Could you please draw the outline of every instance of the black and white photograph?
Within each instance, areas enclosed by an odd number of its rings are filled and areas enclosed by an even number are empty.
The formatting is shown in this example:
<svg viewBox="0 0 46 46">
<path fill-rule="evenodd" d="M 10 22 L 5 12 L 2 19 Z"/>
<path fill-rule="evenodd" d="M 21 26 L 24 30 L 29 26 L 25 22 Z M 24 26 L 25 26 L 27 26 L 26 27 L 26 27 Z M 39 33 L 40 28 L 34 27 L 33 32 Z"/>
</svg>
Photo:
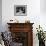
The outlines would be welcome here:
<svg viewBox="0 0 46 46">
<path fill-rule="evenodd" d="M 14 16 L 22 16 L 25 15 L 23 16 L 27 15 L 27 5 L 14 5 Z"/>
</svg>

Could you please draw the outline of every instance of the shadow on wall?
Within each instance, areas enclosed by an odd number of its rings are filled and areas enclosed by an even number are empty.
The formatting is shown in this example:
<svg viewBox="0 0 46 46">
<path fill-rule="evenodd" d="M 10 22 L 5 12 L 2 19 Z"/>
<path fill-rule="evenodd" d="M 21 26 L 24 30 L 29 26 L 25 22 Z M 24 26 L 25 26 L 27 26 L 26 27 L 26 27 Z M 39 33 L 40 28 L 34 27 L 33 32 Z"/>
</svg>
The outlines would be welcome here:
<svg viewBox="0 0 46 46">
<path fill-rule="evenodd" d="M 0 31 L 2 31 L 2 0 L 0 0 Z"/>
<path fill-rule="evenodd" d="M 40 0 L 40 11 L 41 13 L 46 14 L 46 0 Z"/>
</svg>

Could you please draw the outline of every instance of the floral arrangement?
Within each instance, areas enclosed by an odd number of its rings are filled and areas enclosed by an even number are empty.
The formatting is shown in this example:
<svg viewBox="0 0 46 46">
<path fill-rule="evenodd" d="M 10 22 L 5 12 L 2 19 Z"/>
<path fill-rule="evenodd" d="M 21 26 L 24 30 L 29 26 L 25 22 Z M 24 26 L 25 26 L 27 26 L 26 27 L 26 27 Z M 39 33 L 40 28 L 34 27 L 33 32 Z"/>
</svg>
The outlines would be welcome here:
<svg viewBox="0 0 46 46">
<path fill-rule="evenodd" d="M 37 33 L 36 36 L 38 36 L 38 40 L 42 40 L 45 41 L 45 35 L 43 30 L 42 27 L 41 28 L 39 24 L 39 28 L 35 28 L 37 29 Z"/>
</svg>

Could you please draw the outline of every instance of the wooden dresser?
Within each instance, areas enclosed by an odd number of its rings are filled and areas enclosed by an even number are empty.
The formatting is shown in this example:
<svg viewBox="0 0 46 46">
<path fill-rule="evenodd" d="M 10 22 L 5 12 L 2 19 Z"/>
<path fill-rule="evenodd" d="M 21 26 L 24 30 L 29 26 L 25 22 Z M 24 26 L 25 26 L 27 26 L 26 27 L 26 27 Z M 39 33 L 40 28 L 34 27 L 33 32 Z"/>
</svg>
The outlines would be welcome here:
<svg viewBox="0 0 46 46">
<path fill-rule="evenodd" d="M 20 43 L 24 44 L 21 46 L 33 46 L 33 30 L 31 29 L 33 29 L 32 25 L 34 24 L 32 23 L 6 23 L 10 26 L 8 27 L 10 32 L 12 33 L 12 37 L 13 41 Z"/>
</svg>

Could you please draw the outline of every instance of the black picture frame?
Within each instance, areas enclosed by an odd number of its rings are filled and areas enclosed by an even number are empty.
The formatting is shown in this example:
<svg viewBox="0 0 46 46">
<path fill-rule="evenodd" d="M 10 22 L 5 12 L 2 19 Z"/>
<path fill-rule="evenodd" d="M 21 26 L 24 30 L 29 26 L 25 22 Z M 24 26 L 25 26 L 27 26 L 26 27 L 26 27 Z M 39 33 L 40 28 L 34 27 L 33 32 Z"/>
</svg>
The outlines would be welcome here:
<svg viewBox="0 0 46 46">
<path fill-rule="evenodd" d="M 14 5 L 14 16 L 26 16 L 27 14 L 27 5 Z"/>
</svg>

